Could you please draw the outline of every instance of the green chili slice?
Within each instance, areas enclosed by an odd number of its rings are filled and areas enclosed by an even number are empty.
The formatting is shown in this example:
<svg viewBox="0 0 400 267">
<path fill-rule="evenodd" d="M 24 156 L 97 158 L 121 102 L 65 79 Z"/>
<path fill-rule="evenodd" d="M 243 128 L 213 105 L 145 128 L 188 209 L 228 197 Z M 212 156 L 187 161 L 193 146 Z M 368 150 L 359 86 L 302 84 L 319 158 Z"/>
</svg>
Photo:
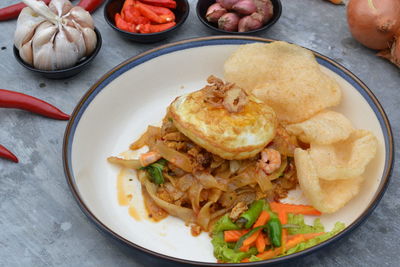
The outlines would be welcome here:
<svg viewBox="0 0 400 267">
<path fill-rule="evenodd" d="M 262 211 L 264 207 L 265 203 L 263 200 L 257 200 L 252 203 L 247 211 L 246 211 L 240 216 L 236 222 L 236 223 L 240 228 L 244 228 L 248 229 L 252 226 L 259 216 Z"/>
<path fill-rule="evenodd" d="M 274 247 L 279 247 L 281 246 L 282 234 L 282 226 L 280 220 L 277 218 L 272 218 L 268 221 L 267 225 L 268 233 L 271 243 Z"/>
</svg>

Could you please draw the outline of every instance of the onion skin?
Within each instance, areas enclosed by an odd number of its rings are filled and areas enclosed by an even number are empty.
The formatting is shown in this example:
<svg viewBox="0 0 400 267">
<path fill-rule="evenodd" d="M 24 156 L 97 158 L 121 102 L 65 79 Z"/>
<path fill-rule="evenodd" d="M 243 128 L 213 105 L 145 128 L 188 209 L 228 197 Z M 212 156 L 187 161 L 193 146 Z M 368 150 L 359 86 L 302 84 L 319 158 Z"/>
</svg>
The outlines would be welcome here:
<svg viewBox="0 0 400 267">
<path fill-rule="evenodd" d="M 242 15 L 249 15 L 255 12 L 256 12 L 257 8 L 253 0 L 241 0 L 234 5 L 233 4 L 232 10 L 233 10 Z"/>
<path fill-rule="evenodd" d="M 400 67 L 400 37 L 398 37 L 392 44 L 391 48 L 380 51 L 377 55 L 386 59 L 390 61 L 397 66 Z"/>
<path fill-rule="evenodd" d="M 257 13 L 254 13 L 254 14 L 250 16 L 246 16 L 240 19 L 238 26 L 238 31 L 241 32 L 245 32 L 258 29 L 259 28 L 263 26 L 263 25 L 260 19 L 257 19 L 257 16 L 261 17 L 261 15 Z"/>
<path fill-rule="evenodd" d="M 232 9 L 233 5 L 234 5 L 241 0 L 217 0 L 216 2 L 220 4 L 223 7 L 228 10 Z"/>
<path fill-rule="evenodd" d="M 218 27 L 223 30 L 230 31 L 237 31 L 238 29 L 238 25 L 240 18 L 236 13 L 230 13 L 227 13 L 220 17 L 220 18 L 218 21 Z"/>
<path fill-rule="evenodd" d="M 395 64 L 399 67 L 400 67 L 400 42 L 398 38 L 393 44 L 391 49 L 392 61 Z"/>
<path fill-rule="evenodd" d="M 389 48 L 393 40 L 395 35 L 400 29 L 400 0 L 350 0 L 350 1 L 347 7 L 347 19 L 350 30 L 354 38 L 368 48 L 379 50 Z"/>
<path fill-rule="evenodd" d="M 216 23 L 220 17 L 226 13 L 227 13 L 227 10 L 218 3 L 213 3 L 208 9 L 206 15 L 206 19 L 210 22 Z"/>
</svg>

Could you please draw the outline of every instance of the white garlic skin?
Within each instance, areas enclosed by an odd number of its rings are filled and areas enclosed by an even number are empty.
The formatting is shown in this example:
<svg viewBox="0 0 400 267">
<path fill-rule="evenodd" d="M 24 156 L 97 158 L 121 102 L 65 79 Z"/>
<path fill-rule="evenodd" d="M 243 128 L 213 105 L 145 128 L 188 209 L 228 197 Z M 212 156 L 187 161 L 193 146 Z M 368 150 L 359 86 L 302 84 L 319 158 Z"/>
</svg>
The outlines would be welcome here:
<svg viewBox="0 0 400 267">
<path fill-rule="evenodd" d="M 40 4 L 34 3 L 32 6 L 36 11 L 29 7 L 32 0 L 23 0 L 29 6 L 22 10 L 18 18 L 17 27 L 14 38 L 14 44 L 18 48 L 21 59 L 25 62 L 40 70 L 58 70 L 72 67 L 78 63 L 83 57 L 88 56 L 93 52 L 97 44 L 97 37 L 94 31 L 94 23 L 90 13 L 80 7 L 75 7 L 67 0 L 52 0 L 48 7 Z"/>
</svg>

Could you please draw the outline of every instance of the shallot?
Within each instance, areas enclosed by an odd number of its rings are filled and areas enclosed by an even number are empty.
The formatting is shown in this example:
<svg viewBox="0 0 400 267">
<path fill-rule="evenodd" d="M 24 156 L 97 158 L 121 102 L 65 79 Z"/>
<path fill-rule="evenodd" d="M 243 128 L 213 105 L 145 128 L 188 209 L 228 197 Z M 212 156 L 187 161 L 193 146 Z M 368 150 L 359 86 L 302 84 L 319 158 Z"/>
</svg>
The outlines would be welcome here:
<svg viewBox="0 0 400 267">
<path fill-rule="evenodd" d="M 208 9 L 206 15 L 207 20 L 210 22 L 214 22 L 214 23 L 218 22 L 218 19 L 228 11 L 218 3 L 213 3 Z"/>
<path fill-rule="evenodd" d="M 220 17 L 218 21 L 218 27 L 223 30 L 230 31 L 237 31 L 238 29 L 238 25 L 240 18 L 236 13 L 229 12 L 231 13 L 227 13 Z"/>
<path fill-rule="evenodd" d="M 220 5 L 226 9 L 230 10 L 231 8 L 232 10 L 233 5 L 234 5 L 241 0 L 217 0 L 216 2 L 220 4 Z"/>
<path fill-rule="evenodd" d="M 253 0 L 241 0 L 234 5 L 233 4 L 232 10 L 233 10 L 243 15 L 249 15 L 255 12 L 256 12 L 257 9 L 255 4 Z"/>
<path fill-rule="evenodd" d="M 271 1 L 272 0 L 254 0 L 254 2 L 257 8 L 257 13 L 261 15 L 262 15 L 262 23 L 264 23 L 264 24 L 272 18 L 273 14 L 273 5 Z"/>
<path fill-rule="evenodd" d="M 260 28 L 262 25 L 262 21 L 261 23 L 262 17 L 259 13 L 253 13 L 252 15 L 246 16 L 240 19 L 238 26 L 238 31 L 240 32 L 244 32 L 254 30 Z"/>
<path fill-rule="evenodd" d="M 400 0 L 351 0 L 348 5 L 347 10 L 347 18 L 350 30 L 355 39 L 367 47 L 373 49 L 386 49 L 390 47 L 396 34 L 400 33 Z"/>
</svg>

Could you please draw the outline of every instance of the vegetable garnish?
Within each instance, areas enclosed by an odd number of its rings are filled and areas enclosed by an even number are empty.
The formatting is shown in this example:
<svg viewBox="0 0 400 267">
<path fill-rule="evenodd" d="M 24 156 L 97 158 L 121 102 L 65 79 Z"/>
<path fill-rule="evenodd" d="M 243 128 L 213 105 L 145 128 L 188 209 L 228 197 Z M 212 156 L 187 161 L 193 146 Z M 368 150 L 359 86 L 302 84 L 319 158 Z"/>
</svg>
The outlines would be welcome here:
<svg viewBox="0 0 400 267">
<path fill-rule="evenodd" d="M 167 162 L 165 159 L 161 159 L 156 162 L 148 166 L 140 168 L 143 170 L 146 170 L 149 176 L 151 181 L 158 185 L 163 184 L 164 182 L 164 177 L 162 171 Z"/>
<path fill-rule="evenodd" d="M 0 158 L 4 158 L 12 161 L 16 163 L 18 163 L 18 158 L 10 151 L 6 148 L 4 146 L 0 145 Z"/>
<path fill-rule="evenodd" d="M 262 210 L 264 205 L 264 201 L 260 200 L 256 201 L 251 204 L 249 209 L 242 214 L 236 222 L 236 224 L 241 228 L 245 227 L 243 228 L 249 229 L 254 223 L 256 221 Z"/>
<path fill-rule="evenodd" d="M 271 210 L 277 213 L 282 212 L 297 214 L 309 215 L 320 216 L 322 213 L 313 207 L 309 205 L 305 205 L 289 204 L 285 203 L 271 202 L 270 204 Z"/>
<path fill-rule="evenodd" d="M 345 225 L 342 223 L 336 223 L 334 229 L 326 233 L 323 226 L 320 222 L 319 218 L 315 219 L 314 225 L 307 225 L 304 221 L 303 214 L 297 214 L 287 213 L 286 210 L 300 213 L 302 212 L 315 214 L 312 206 L 286 204 L 273 202 L 269 203 L 263 200 L 257 200 L 252 203 L 247 211 L 245 211 L 234 223 L 227 214 L 215 223 L 213 230 L 213 236 L 212 243 L 214 247 L 214 255 L 220 261 L 228 263 L 247 262 L 265 260 L 290 254 L 303 250 L 326 240 L 344 229 Z M 277 210 L 286 216 L 287 224 L 283 225 L 276 211 Z M 245 229 L 247 224 L 243 222 L 243 218 L 248 218 L 252 221 L 249 227 L 251 229 Z M 261 205 L 261 210 L 255 220 L 250 215 L 255 215 Z M 241 219 L 242 223 L 236 224 Z"/>
</svg>

